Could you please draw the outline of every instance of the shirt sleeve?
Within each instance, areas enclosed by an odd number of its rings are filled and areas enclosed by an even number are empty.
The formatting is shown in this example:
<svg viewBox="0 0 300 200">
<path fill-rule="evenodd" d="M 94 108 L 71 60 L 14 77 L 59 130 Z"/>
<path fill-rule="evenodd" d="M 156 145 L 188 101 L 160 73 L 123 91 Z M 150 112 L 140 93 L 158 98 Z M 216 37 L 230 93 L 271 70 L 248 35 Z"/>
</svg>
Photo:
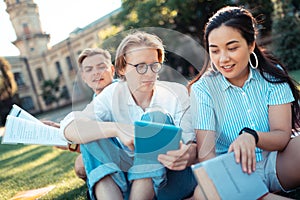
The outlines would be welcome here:
<svg viewBox="0 0 300 200">
<path fill-rule="evenodd" d="M 268 105 L 277 105 L 289 103 L 293 102 L 295 100 L 292 93 L 290 86 L 286 83 L 280 83 L 278 84 L 271 84 L 270 91 L 269 89 L 268 101 Z"/>
<path fill-rule="evenodd" d="M 204 86 L 203 82 L 198 81 L 192 85 L 191 90 L 190 98 L 191 100 L 192 121 L 192 125 L 194 129 L 205 130 L 210 130 L 215 131 L 216 123 L 213 104 L 208 89 Z"/>
</svg>

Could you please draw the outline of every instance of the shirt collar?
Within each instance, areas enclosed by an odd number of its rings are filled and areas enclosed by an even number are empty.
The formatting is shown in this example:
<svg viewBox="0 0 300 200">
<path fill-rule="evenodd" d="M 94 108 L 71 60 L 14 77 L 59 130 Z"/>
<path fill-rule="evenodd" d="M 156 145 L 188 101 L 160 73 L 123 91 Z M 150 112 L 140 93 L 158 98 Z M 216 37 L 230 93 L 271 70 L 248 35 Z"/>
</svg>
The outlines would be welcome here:
<svg viewBox="0 0 300 200">
<path fill-rule="evenodd" d="M 129 94 L 128 103 L 128 105 L 133 106 L 133 105 L 137 105 L 133 98 L 133 97 L 128 87 L 128 85 L 126 88 Z M 157 94 L 156 87 L 156 86 L 155 84 L 153 93 L 149 107 L 151 107 L 153 104 L 153 102 Z"/>
<path fill-rule="evenodd" d="M 248 78 L 245 82 L 244 86 L 248 84 L 251 80 L 257 80 L 259 75 L 258 74 L 259 72 L 257 70 L 250 67 L 250 70 Z M 218 73 L 218 76 L 221 76 L 221 84 L 222 82 L 221 87 L 223 91 L 224 91 L 230 87 L 237 87 L 233 85 L 220 73 Z"/>
</svg>

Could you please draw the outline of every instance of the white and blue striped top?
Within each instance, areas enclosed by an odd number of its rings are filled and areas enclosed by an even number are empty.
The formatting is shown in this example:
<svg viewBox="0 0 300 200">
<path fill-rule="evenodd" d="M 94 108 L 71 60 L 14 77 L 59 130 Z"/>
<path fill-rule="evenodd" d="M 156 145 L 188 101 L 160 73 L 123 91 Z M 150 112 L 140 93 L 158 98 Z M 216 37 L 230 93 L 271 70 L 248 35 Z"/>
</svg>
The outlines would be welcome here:
<svg viewBox="0 0 300 200">
<path fill-rule="evenodd" d="M 216 131 L 216 154 L 219 155 L 227 152 L 230 144 L 235 140 L 242 128 L 247 127 L 262 132 L 270 132 L 268 110 L 268 105 L 276 105 L 288 103 L 294 101 L 291 89 L 287 83 L 273 84 L 266 81 L 257 70 L 250 68 L 250 75 L 242 88 L 233 85 L 220 73 L 208 72 L 195 83 L 192 85 L 191 92 L 191 108 L 193 124 L 194 129 Z M 262 150 L 256 147 L 256 157 L 257 161 L 262 161 Z"/>
</svg>

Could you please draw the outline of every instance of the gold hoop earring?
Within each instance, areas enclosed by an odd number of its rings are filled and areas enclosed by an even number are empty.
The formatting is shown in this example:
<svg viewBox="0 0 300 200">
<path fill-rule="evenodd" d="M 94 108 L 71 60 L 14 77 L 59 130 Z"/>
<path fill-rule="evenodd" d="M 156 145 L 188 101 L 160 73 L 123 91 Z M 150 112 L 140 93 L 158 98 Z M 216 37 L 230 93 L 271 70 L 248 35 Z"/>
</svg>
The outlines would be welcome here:
<svg viewBox="0 0 300 200">
<path fill-rule="evenodd" d="M 210 62 L 211 66 L 211 69 L 215 72 L 217 73 L 218 71 L 216 67 L 214 65 L 212 61 Z"/>
<path fill-rule="evenodd" d="M 257 69 L 258 65 L 258 59 L 256 54 L 254 53 L 256 52 L 252 52 L 250 55 L 249 60 L 250 67 L 254 69 Z M 250 56 L 251 58 L 251 55 L 252 53 L 255 59 L 255 67 L 252 63 L 251 60 Z"/>
</svg>

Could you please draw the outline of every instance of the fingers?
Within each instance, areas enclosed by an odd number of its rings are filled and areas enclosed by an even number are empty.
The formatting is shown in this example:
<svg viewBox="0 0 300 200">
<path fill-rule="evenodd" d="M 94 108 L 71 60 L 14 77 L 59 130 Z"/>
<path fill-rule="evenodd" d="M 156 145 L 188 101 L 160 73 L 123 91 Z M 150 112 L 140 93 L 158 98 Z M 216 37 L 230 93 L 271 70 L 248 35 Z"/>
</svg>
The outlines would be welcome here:
<svg viewBox="0 0 300 200">
<path fill-rule="evenodd" d="M 132 139 L 129 140 L 124 143 L 131 151 L 134 151 L 134 140 Z"/>
<path fill-rule="evenodd" d="M 167 154 L 160 154 L 158 157 L 158 161 L 162 163 L 163 165 L 169 169 L 174 170 L 182 170 L 186 168 L 188 163 L 188 160 L 186 159 L 180 159 L 176 157 L 165 155 Z"/>
<path fill-rule="evenodd" d="M 236 161 L 237 163 L 241 163 L 242 167 L 242 169 L 244 172 L 249 174 L 256 170 L 256 160 L 255 149 L 256 145 L 254 144 L 252 140 L 248 140 L 248 136 L 244 135 L 243 135 L 239 137 L 230 145 L 228 152 L 234 152 Z M 249 137 L 252 139 L 254 138 Z"/>
<path fill-rule="evenodd" d="M 177 150 L 173 151 L 166 152 L 168 153 L 166 154 L 162 154 L 158 155 L 158 161 L 160 162 L 166 167 L 172 170 L 182 170 L 186 168 L 187 167 L 190 156 L 190 155 L 187 150 L 181 151 L 183 150 Z"/>
<path fill-rule="evenodd" d="M 60 128 L 60 124 L 53 122 L 54 121 L 43 120 L 42 123 L 46 124 L 46 125 L 58 128 Z"/>
</svg>

